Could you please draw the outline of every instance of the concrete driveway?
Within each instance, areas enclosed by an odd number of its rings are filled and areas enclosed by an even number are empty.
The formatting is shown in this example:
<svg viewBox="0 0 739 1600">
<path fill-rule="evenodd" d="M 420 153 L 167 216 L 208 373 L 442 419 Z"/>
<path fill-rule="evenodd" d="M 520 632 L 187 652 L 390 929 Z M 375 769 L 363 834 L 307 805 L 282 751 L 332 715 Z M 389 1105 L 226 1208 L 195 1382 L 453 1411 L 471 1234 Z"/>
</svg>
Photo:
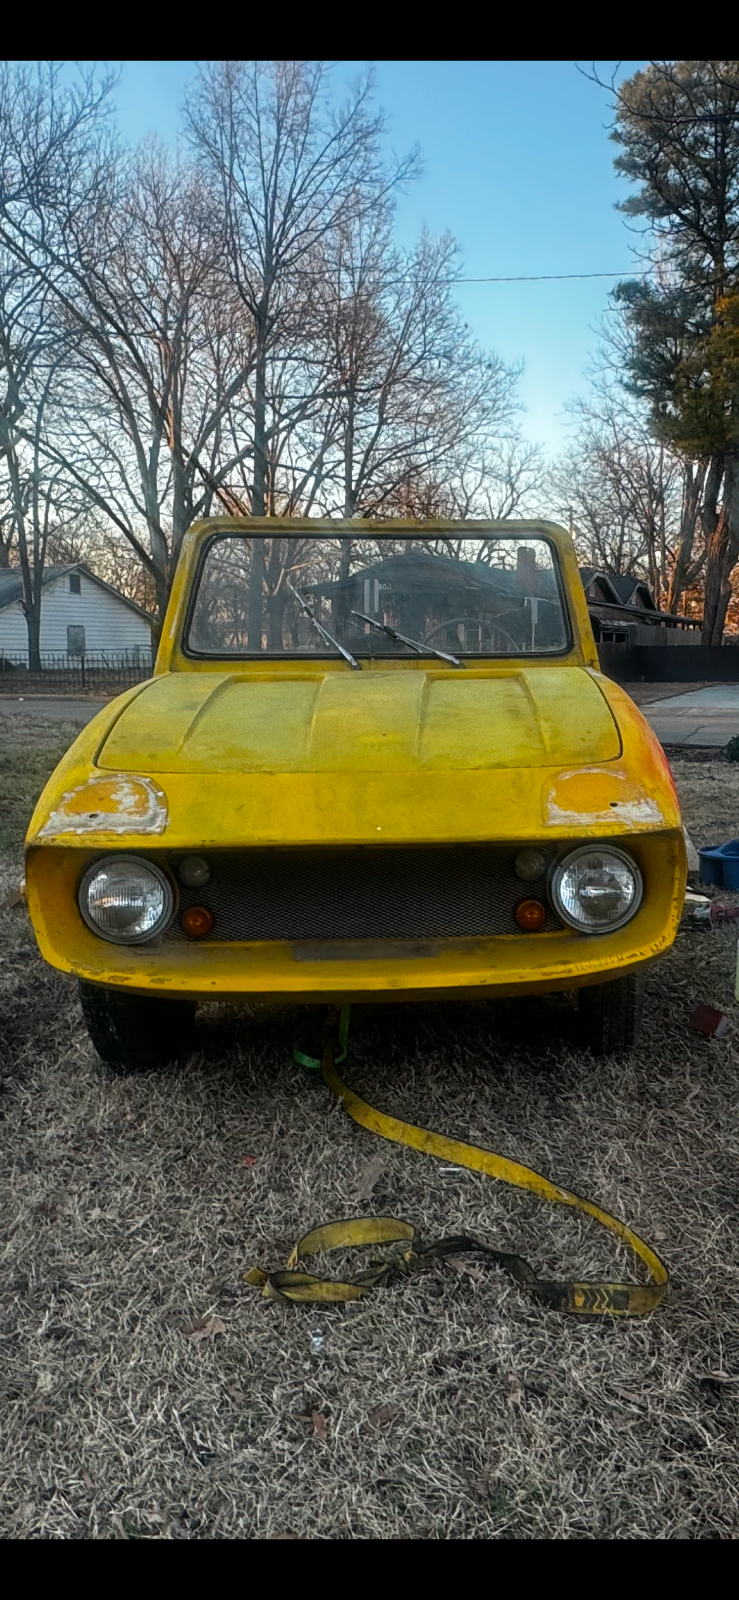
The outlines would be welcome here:
<svg viewBox="0 0 739 1600">
<path fill-rule="evenodd" d="M 739 734 L 739 684 L 725 684 L 721 683 L 643 705 L 641 709 L 663 745 L 708 747 L 721 748 L 734 736 Z"/>
<path fill-rule="evenodd" d="M 55 722 L 73 722 L 85 726 L 108 702 L 104 700 L 78 700 L 61 696 L 16 697 L 2 696 L 0 700 L 0 717 L 17 715 L 34 716 Z"/>
</svg>

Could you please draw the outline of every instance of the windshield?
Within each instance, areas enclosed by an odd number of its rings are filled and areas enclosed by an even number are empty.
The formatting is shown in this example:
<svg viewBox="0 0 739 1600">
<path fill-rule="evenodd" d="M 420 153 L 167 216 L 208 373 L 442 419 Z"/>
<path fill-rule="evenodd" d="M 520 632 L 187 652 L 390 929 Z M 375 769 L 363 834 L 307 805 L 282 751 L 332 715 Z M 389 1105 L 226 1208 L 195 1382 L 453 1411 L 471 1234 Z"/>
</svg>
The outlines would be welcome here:
<svg viewBox="0 0 739 1600">
<path fill-rule="evenodd" d="M 458 656 L 499 656 L 561 652 L 568 642 L 554 549 L 545 538 L 526 536 L 453 537 L 444 535 L 347 539 L 302 532 L 294 536 L 216 535 L 208 546 L 199 571 L 186 644 L 192 653 L 211 656 L 331 657 L 340 645 L 358 659 L 416 657 L 420 646 Z"/>
</svg>

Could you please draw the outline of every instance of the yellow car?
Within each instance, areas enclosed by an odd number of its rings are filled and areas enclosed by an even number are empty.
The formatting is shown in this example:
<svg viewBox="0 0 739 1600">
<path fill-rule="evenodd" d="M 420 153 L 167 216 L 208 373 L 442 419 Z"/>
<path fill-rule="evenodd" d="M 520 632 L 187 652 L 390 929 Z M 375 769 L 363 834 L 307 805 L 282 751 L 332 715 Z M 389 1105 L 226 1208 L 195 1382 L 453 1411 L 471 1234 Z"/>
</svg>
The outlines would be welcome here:
<svg viewBox="0 0 739 1600">
<path fill-rule="evenodd" d="M 189 1047 L 197 1003 L 226 999 L 332 1003 L 483 998 L 577 990 L 581 1035 L 596 1050 L 631 1048 L 638 1035 L 643 970 L 674 940 L 685 893 L 685 850 L 677 797 L 661 747 L 627 693 L 601 674 L 572 541 L 550 522 L 268 520 L 219 518 L 195 525 L 184 540 L 153 676 L 110 703 L 82 732 L 54 773 L 36 806 L 27 837 L 27 893 L 35 931 L 45 959 L 79 978 L 83 1012 L 97 1052 L 111 1066 L 126 1071 L 175 1058 Z"/>
</svg>

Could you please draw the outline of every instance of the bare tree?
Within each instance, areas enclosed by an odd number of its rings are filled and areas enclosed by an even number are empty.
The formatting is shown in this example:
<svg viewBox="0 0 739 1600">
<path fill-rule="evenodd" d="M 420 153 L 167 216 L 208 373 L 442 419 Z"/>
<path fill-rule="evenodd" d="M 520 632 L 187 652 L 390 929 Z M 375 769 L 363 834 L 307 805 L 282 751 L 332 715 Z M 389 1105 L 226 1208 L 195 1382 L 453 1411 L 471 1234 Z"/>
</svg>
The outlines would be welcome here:
<svg viewBox="0 0 739 1600">
<path fill-rule="evenodd" d="M 48 542 L 52 530 L 59 534 L 78 518 L 83 502 L 79 489 L 64 471 L 49 459 L 48 442 L 61 370 L 69 359 L 69 342 L 55 320 L 46 288 L 34 273 L 0 249 L 0 565 L 10 565 L 11 554 L 21 571 L 22 605 L 28 632 L 29 664 L 32 670 L 40 670 L 41 597 Z"/>
<path fill-rule="evenodd" d="M 478 348 L 465 326 L 454 298 L 453 282 L 458 270 L 458 249 L 450 236 L 435 240 L 425 233 L 413 251 L 400 251 L 392 243 L 394 200 L 390 195 L 369 214 L 345 218 L 324 240 L 316 344 L 328 350 L 327 395 L 319 413 L 297 432 L 299 472 L 295 474 L 309 504 L 344 515 L 425 516 L 495 514 L 500 498 L 508 512 L 521 501 L 527 476 L 516 425 L 518 371 Z M 347 571 L 351 553 L 346 546 L 344 560 Z"/>
<path fill-rule="evenodd" d="M 365 214 L 413 171 L 414 156 L 388 169 L 379 147 L 383 118 L 371 109 L 371 78 L 365 79 L 337 111 L 326 106 L 327 68 L 324 62 L 218 62 L 202 68 L 186 109 L 189 134 L 207 182 L 217 191 L 226 234 L 227 258 L 233 283 L 254 334 L 252 513 L 263 516 L 268 508 L 269 467 L 278 433 L 284 451 L 287 434 L 298 426 L 325 396 L 325 376 L 320 366 L 312 384 L 290 385 L 291 404 L 271 405 L 270 374 L 283 349 L 293 347 L 297 330 L 312 324 L 320 248 L 325 238 L 350 216 Z M 255 572 L 252 587 L 254 602 L 250 623 L 250 646 L 255 647 L 261 625 L 260 574 Z M 304 376 L 308 369 L 301 353 Z"/>
<path fill-rule="evenodd" d="M 451 481 L 464 454 L 479 463 L 493 442 L 511 428 L 518 371 L 479 349 L 468 333 L 453 297 L 453 280 L 458 270 L 458 249 L 449 234 L 436 241 L 425 233 L 414 251 L 404 252 L 392 248 L 392 207 L 389 203 L 339 229 L 330 239 L 324 293 L 327 304 L 327 337 L 331 347 L 331 398 L 321 456 L 335 459 L 343 516 L 381 514 L 415 483 Z"/>
<path fill-rule="evenodd" d="M 478 348 L 461 319 L 452 288 L 458 265 L 454 241 L 423 236 L 415 250 L 401 251 L 393 245 L 394 196 L 416 169 L 416 157 L 389 162 L 382 153 L 383 119 L 372 108 L 370 77 L 332 110 L 327 67 L 313 62 L 220 62 L 204 67 L 186 115 L 193 161 L 171 157 L 154 144 L 129 154 L 118 147 L 106 120 L 106 89 L 84 75 L 75 93 L 63 88 L 57 68 L 7 70 L 8 107 L 0 108 L 0 148 L 5 165 L 0 197 L 0 245 L 45 305 L 66 353 L 49 382 L 40 425 L 0 388 L 0 431 L 23 455 L 79 497 L 77 520 L 45 530 L 52 550 L 93 551 L 97 565 L 163 614 L 184 530 L 195 517 L 220 509 L 261 514 L 511 514 L 529 499 L 542 473 L 539 453 L 523 447 L 517 426 L 516 370 Z M 254 545 L 249 636 L 253 648 L 261 630 L 261 594 L 266 590 L 270 628 L 277 628 L 285 575 L 298 556 L 294 539 Z M 21 523 L 0 504 L 0 557 Z M 126 549 L 141 567 L 135 579 Z"/>
<path fill-rule="evenodd" d="M 595 389 L 590 398 L 576 402 L 571 409 L 574 426 L 572 442 L 552 472 L 552 488 L 560 515 L 573 521 L 582 555 L 591 563 L 615 575 L 624 574 L 644 576 L 651 585 L 657 604 L 675 610 L 686 588 L 696 581 L 703 562 L 703 548 L 695 549 L 695 531 L 705 484 L 705 471 L 696 470 L 652 435 L 648 419 L 637 407 L 625 405 L 623 396 L 606 383 Z"/>
<path fill-rule="evenodd" d="M 60 317 L 75 338 L 76 369 L 67 379 L 71 423 L 68 438 L 57 441 L 56 456 L 131 544 L 154 583 L 159 617 L 163 616 L 183 534 L 194 516 L 210 510 L 215 498 L 229 499 L 224 488 L 235 464 L 251 449 L 247 435 L 230 454 L 223 447 L 228 410 L 249 382 L 253 365 L 253 345 L 236 318 L 228 281 L 219 270 L 224 241 L 215 234 L 198 177 L 156 147 L 146 147 L 132 158 L 110 151 L 90 204 L 55 212 L 51 229 L 46 211 L 25 219 L 16 232 L 14 247 L 56 299 Z"/>
<path fill-rule="evenodd" d="M 448 486 L 449 514 L 457 518 L 484 517 L 493 520 L 540 514 L 546 503 L 548 480 L 547 464 L 541 446 L 524 440 L 516 428 L 509 432 L 507 427 L 501 439 L 493 437 L 485 447 L 476 449 L 459 462 Z"/>
</svg>

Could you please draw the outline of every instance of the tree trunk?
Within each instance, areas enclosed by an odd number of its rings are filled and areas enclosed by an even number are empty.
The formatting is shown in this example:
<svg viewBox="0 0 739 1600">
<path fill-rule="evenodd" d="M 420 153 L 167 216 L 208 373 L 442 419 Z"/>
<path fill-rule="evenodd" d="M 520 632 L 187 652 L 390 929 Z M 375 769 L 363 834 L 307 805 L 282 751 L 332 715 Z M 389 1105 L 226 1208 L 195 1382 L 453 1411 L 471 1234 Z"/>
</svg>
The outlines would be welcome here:
<svg viewBox="0 0 739 1600">
<path fill-rule="evenodd" d="M 345 518 L 349 519 L 353 517 L 356 505 L 356 493 L 354 483 L 355 396 L 350 390 L 347 397 L 347 417 L 344 433 L 344 503 L 343 514 Z"/>
<path fill-rule="evenodd" d="M 18 461 L 15 450 L 11 448 L 7 453 L 6 463 L 15 517 L 22 584 L 22 596 L 21 605 L 26 620 L 30 671 L 41 672 L 40 645 L 40 632 L 43 567 L 42 554 L 38 547 L 37 531 L 34 535 L 34 552 L 29 551 L 28 530 L 24 505 L 24 497 Z"/>
<path fill-rule="evenodd" d="M 267 462 L 266 455 L 266 371 L 267 355 L 263 312 L 257 316 L 257 344 L 255 365 L 254 418 L 254 463 L 251 510 L 253 516 L 264 517 L 266 513 Z M 251 541 L 251 568 L 248 613 L 248 647 L 250 651 L 262 651 L 262 597 L 265 568 L 265 552 L 263 539 L 254 536 Z"/>
<path fill-rule="evenodd" d="M 277 652 L 281 651 L 283 640 L 283 615 L 286 604 L 290 597 L 290 593 L 280 581 L 281 576 L 289 569 L 293 546 L 290 540 L 282 541 L 276 537 L 262 543 L 266 559 L 268 544 L 267 579 L 267 624 L 268 650 Z"/>
<path fill-rule="evenodd" d="M 704 614 L 702 644 L 721 645 L 728 606 L 731 596 L 731 575 L 739 557 L 739 458 L 731 455 L 725 461 L 722 505 L 708 538 Z"/>
<path fill-rule="evenodd" d="M 185 470 L 182 447 L 179 437 L 181 430 L 178 425 L 175 447 L 171 452 L 172 466 L 172 525 L 171 548 L 169 556 L 169 564 L 170 587 L 173 580 L 178 561 L 183 538 L 193 519 L 193 476 L 194 468 L 191 462 Z"/>
<path fill-rule="evenodd" d="M 706 477 L 706 463 L 701 463 L 694 467 L 686 462 L 685 469 L 679 543 L 666 597 L 667 611 L 676 612 L 687 584 L 691 564 L 701 493 Z"/>
<path fill-rule="evenodd" d="M 164 553 L 158 547 L 158 540 L 155 539 L 154 530 L 150 528 L 152 553 L 155 565 L 154 576 L 158 626 L 160 631 L 163 624 L 169 601 L 171 582 L 170 578 L 168 553 L 165 544 Z"/>
<path fill-rule="evenodd" d="M 29 661 L 29 672 L 41 673 L 40 632 L 40 609 L 26 609 L 26 620 L 28 639 Z"/>
</svg>

